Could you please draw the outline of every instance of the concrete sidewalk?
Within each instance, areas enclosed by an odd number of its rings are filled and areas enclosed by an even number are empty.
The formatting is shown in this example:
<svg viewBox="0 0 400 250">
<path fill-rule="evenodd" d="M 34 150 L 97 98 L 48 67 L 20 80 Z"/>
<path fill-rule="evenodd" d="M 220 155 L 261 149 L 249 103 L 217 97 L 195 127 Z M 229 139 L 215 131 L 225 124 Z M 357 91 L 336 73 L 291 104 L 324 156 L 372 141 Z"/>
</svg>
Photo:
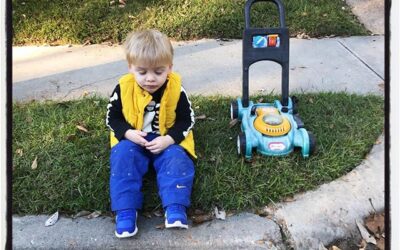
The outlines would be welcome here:
<svg viewBox="0 0 400 250">
<path fill-rule="evenodd" d="M 127 66 L 120 46 L 92 45 L 91 46 L 29 47 L 13 47 L 13 100 L 20 101 L 36 99 L 40 100 L 47 99 L 67 100 L 90 94 L 109 96 L 117 83 L 119 77 L 127 72 Z M 384 74 L 384 36 L 367 36 L 365 37 L 356 37 L 325 39 L 291 39 L 290 50 L 290 72 L 289 85 L 291 93 L 299 92 L 344 91 L 361 94 L 373 93 L 382 95 L 384 90 L 383 78 Z M 242 69 L 241 62 L 241 40 L 227 41 L 201 40 L 199 41 L 174 43 L 175 51 L 174 70 L 181 74 L 184 86 L 190 94 L 227 94 L 236 96 L 241 95 Z M 256 93 L 263 92 L 268 93 L 273 92 L 279 94 L 281 90 L 281 70 L 279 65 L 273 62 L 258 62 L 250 67 L 250 93 Z"/>
</svg>

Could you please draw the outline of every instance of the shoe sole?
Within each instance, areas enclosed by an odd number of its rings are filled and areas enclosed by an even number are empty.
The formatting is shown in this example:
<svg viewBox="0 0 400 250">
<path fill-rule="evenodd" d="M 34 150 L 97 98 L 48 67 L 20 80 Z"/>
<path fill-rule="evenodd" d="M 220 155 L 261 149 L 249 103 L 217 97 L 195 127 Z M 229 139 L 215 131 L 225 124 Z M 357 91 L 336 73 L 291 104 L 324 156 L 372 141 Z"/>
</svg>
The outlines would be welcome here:
<svg viewBox="0 0 400 250">
<path fill-rule="evenodd" d="M 188 229 L 188 225 L 186 225 L 182 223 L 180 222 L 182 221 L 176 221 L 173 223 L 169 224 L 167 220 L 165 220 L 165 227 L 168 228 L 179 228 Z"/>
<path fill-rule="evenodd" d="M 136 226 L 134 231 L 133 233 L 125 232 L 121 233 L 123 234 L 118 234 L 116 230 L 115 233 L 116 237 L 121 238 L 126 238 L 131 237 L 137 234 L 138 230 L 137 226 Z"/>
</svg>

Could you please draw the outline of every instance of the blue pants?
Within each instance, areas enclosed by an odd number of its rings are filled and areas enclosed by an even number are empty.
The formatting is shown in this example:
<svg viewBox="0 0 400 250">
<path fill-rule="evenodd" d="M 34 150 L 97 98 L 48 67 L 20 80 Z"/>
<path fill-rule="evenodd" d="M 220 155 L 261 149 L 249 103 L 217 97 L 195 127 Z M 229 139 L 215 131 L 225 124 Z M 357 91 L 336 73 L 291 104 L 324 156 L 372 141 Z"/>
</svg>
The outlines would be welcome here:
<svg viewBox="0 0 400 250">
<path fill-rule="evenodd" d="M 141 191 L 143 176 L 148 170 L 150 164 L 155 168 L 159 193 L 164 208 L 169 205 L 174 203 L 183 205 L 187 207 L 190 205 L 190 199 L 194 175 L 194 166 L 193 162 L 182 147 L 176 144 L 171 145 L 159 154 L 152 154 L 151 152 L 129 140 L 122 140 L 111 149 L 110 160 L 110 187 L 111 205 L 112 211 L 131 208 L 138 209 L 142 209 L 143 199 L 143 195 Z M 158 136 L 150 133 L 144 138 L 149 141 Z"/>
</svg>

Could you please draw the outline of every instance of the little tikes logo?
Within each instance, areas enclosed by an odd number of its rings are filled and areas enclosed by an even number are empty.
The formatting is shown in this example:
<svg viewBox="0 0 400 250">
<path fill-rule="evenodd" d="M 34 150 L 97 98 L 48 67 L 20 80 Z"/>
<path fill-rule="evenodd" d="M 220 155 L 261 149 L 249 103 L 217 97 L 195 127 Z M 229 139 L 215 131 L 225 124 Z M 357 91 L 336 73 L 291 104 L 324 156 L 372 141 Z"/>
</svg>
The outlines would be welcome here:
<svg viewBox="0 0 400 250">
<path fill-rule="evenodd" d="M 268 144 L 269 149 L 273 151 L 281 151 L 285 149 L 286 147 L 284 143 L 280 142 L 272 142 Z"/>
</svg>

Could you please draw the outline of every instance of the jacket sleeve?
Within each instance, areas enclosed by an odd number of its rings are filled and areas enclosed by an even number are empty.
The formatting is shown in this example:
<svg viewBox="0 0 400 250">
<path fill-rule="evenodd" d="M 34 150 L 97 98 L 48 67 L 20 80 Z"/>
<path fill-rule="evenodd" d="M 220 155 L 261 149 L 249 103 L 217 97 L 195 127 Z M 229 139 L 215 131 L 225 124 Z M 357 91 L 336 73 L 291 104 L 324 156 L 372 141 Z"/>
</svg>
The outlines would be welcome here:
<svg viewBox="0 0 400 250">
<path fill-rule="evenodd" d="M 115 88 L 109 100 L 109 102 L 107 106 L 106 123 L 110 130 L 114 132 L 116 138 L 119 140 L 123 139 L 124 137 L 125 132 L 129 129 L 133 129 L 133 127 L 126 121 L 122 112 L 122 105 L 120 97 L 120 88 L 119 83 Z"/>
<path fill-rule="evenodd" d="M 189 100 L 185 90 L 182 85 L 181 92 L 179 100 L 177 104 L 176 111 L 176 119 L 174 125 L 168 130 L 167 134 L 171 136 L 178 145 L 182 141 L 183 141 L 193 127 L 195 123 L 194 112 L 191 106 L 191 102 Z"/>
</svg>

